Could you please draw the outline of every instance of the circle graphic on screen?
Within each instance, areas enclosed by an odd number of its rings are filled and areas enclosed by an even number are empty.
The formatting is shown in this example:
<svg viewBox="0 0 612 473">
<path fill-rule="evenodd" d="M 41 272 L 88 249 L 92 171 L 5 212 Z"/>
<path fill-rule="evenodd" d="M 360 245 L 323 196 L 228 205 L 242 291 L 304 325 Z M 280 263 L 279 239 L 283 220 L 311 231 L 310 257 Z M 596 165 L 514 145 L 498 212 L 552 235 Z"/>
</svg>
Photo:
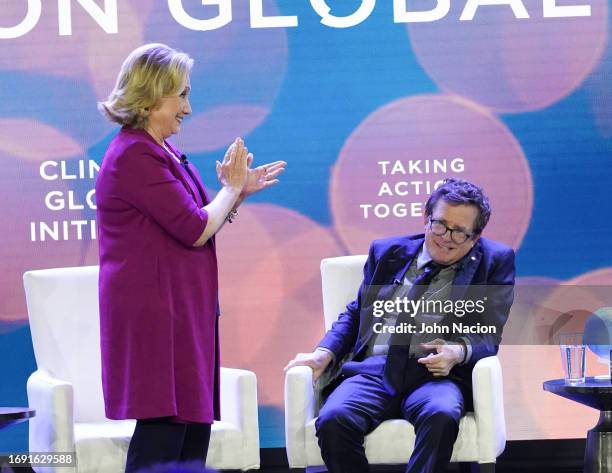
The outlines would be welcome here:
<svg viewBox="0 0 612 473">
<path fill-rule="evenodd" d="M 0 176 L 0 186 L 4 192 L 0 205 L 0 211 L 3 217 L 0 221 L 0 230 L 3 236 L 3 243 L 0 247 L 0 257 L 3 263 L 0 279 L 0 319 L 7 321 L 27 321 L 27 311 L 23 289 L 22 275 L 25 271 L 46 268 L 74 266 L 83 264 L 83 257 L 96 230 L 93 210 L 88 209 L 87 194 L 93 186 L 93 179 L 71 180 L 61 179 L 61 175 L 77 175 L 80 160 L 53 158 L 43 172 L 51 179 L 41 179 L 41 164 L 38 156 L 15 156 L 3 150 L 3 143 L 0 143 L 0 157 L 5 168 Z"/>
<path fill-rule="evenodd" d="M 531 2 L 527 6 L 528 18 L 517 19 L 509 5 L 487 5 L 478 7 L 473 19 L 468 21 L 459 21 L 466 2 L 451 2 L 450 12 L 443 18 L 434 22 L 412 23 L 407 26 L 411 45 L 418 60 L 430 77 L 445 91 L 451 91 L 500 112 L 522 112 L 540 109 L 558 101 L 576 89 L 599 62 L 607 39 L 608 0 L 594 0 L 587 3 L 591 4 L 591 17 L 544 18 L 542 2 Z"/>
<path fill-rule="evenodd" d="M 84 150 L 80 144 L 60 131 L 46 124 L 32 120 L 17 118 L 0 118 L 0 151 L 27 161 L 38 162 L 49 160 L 57 160 L 73 158 L 84 154 Z M 37 140 L 31 140 L 32 135 L 36 136 Z"/>
<path fill-rule="evenodd" d="M 112 33 L 105 31 L 98 21 L 108 27 L 115 23 L 112 8 L 100 10 L 94 18 L 77 2 L 71 2 L 68 17 L 65 8 L 59 16 L 58 2 L 44 2 L 42 14 L 32 29 L 20 37 L 3 42 L 0 67 L 3 73 L 14 74 L 20 86 L 0 104 L 0 114 L 31 117 L 62 130 L 86 146 L 94 144 L 113 129 L 114 125 L 103 118 L 97 110 L 96 102 L 106 98 L 111 91 L 122 62 L 130 51 L 143 43 L 141 12 L 147 10 L 142 7 L 151 0 L 135 0 L 131 2 L 118 2 L 116 19 L 117 31 Z M 2 15 L 9 24 L 17 25 L 25 16 L 27 9 L 22 1 L 3 2 Z M 69 30 L 60 35 L 59 23 L 70 26 Z"/>
<path fill-rule="evenodd" d="M 612 268 L 603 268 L 588 272 L 566 281 L 554 288 L 546 297 L 542 297 L 532 316 L 533 320 L 541 320 L 548 328 L 548 343 L 558 344 L 560 335 L 566 333 L 584 333 L 586 322 L 602 307 L 612 306 L 612 299 L 609 287 L 612 282 Z"/>
<path fill-rule="evenodd" d="M 519 247 L 530 220 L 532 207 L 532 184 L 531 173 L 520 145 L 507 127 L 497 118 L 481 107 L 455 96 L 437 95 L 425 95 L 399 99 L 375 111 L 360 124 L 347 139 L 334 166 L 330 183 L 330 199 L 335 229 L 350 254 L 366 253 L 370 242 L 377 237 L 424 232 L 424 205 L 431 192 L 447 177 L 467 179 L 481 186 L 491 201 L 492 215 L 483 235 L 503 242 L 515 248 Z"/>
<path fill-rule="evenodd" d="M 283 28 L 250 28 L 249 2 L 236 2 L 232 7 L 232 21 L 221 28 L 208 31 L 196 31 L 188 29 L 171 17 L 166 5 L 161 5 L 151 11 L 145 25 L 145 42 L 160 42 L 179 47 L 195 60 L 191 75 L 191 101 L 193 115 L 186 120 L 182 131 L 176 139 L 185 153 L 208 152 L 225 146 L 238 136 L 245 136 L 262 123 L 270 112 L 286 73 L 288 56 L 287 31 Z M 218 8 L 184 4 L 185 10 L 192 18 L 209 18 L 218 12 Z M 268 1 L 265 8 L 265 16 L 278 16 L 279 12 L 275 1 Z"/>
<path fill-rule="evenodd" d="M 514 300 L 506 323 L 503 330 L 502 345 L 543 345 L 552 343 L 550 331 L 551 320 L 542 313 L 541 308 L 542 301 L 548 298 L 550 294 L 562 281 L 557 279 L 535 276 L 517 277 L 514 292 Z"/>
<path fill-rule="evenodd" d="M 295 211 L 269 204 L 247 204 L 240 207 L 238 221 L 233 225 L 226 225 L 216 240 L 219 265 L 219 283 L 220 287 L 222 359 L 224 366 L 247 368 L 257 372 L 260 386 L 260 403 L 268 405 L 282 406 L 283 386 L 282 368 L 299 352 L 311 352 L 322 336 L 324 327 L 319 267 L 321 259 L 342 255 L 337 243 L 329 230 Z"/>
<path fill-rule="evenodd" d="M 578 285 L 608 286 L 612 285 L 612 267 L 606 267 L 587 272 L 573 278 L 568 281 L 567 284 Z"/>
</svg>

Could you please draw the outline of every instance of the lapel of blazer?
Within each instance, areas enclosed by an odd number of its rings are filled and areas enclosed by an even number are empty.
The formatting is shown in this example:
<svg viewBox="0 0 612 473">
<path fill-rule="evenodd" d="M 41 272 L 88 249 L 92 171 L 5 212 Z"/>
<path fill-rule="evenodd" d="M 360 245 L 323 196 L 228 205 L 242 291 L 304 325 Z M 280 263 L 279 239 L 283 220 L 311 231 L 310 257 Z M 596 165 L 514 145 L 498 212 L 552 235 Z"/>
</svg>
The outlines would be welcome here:
<svg viewBox="0 0 612 473">
<path fill-rule="evenodd" d="M 384 300 L 392 298 L 397 288 L 402 282 L 404 275 L 412 263 L 424 241 L 423 237 L 414 240 L 410 240 L 408 244 L 399 246 L 390 254 L 389 258 L 381 260 L 377 266 L 372 281 L 374 282 L 366 289 L 366 293 L 377 300 Z M 362 304 L 361 324 L 359 341 L 356 345 L 357 349 L 355 353 L 359 353 L 368 342 L 373 334 L 373 330 L 374 318 L 369 307 L 373 302 L 373 300 L 364 300 Z"/>
<path fill-rule="evenodd" d="M 423 243 L 424 238 L 419 238 L 414 240 L 410 240 L 408 244 L 400 246 L 394 250 L 388 259 L 382 261 L 377 269 L 377 273 L 381 273 L 376 284 L 379 285 L 397 285 L 397 281 L 401 282 L 405 274 L 412 263 Z"/>
<path fill-rule="evenodd" d="M 210 198 L 197 172 L 195 172 L 192 168 L 193 180 L 183 165 L 176 162 L 173 158 L 171 161 L 177 169 L 178 173 L 181 178 L 183 183 L 191 194 L 194 200 L 199 207 L 203 207 L 210 202 Z M 166 142 L 178 158 L 183 155 L 175 148 L 174 145 L 166 141 Z M 216 244 L 215 239 L 215 235 L 212 235 L 209 240 L 214 250 Z M 205 202 L 200 202 L 203 196 Z"/>
<path fill-rule="evenodd" d="M 175 167 L 177 175 L 185 187 L 192 196 L 197 205 L 201 205 L 200 203 L 200 199 L 197 194 L 197 188 L 195 188 L 196 184 L 189 181 L 192 181 L 187 172 L 182 165 L 173 160 L 171 161 L 174 167 Z"/>
<path fill-rule="evenodd" d="M 202 204 L 203 206 L 209 204 L 210 200 L 209 196 L 199 176 L 199 173 L 195 172 L 192 170 L 194 177 L 195 182 L 194 183 L 201 192 L 204 197 L 205 201 Z M 189 180 L 191 181 L 191 179 L 188 175 Z M 199 197 L 199 192 L 197 194 Z"/>
<path fill-rule="evenodd" d="M 151 143 L 155 146 L 154 151 L 157 155 L 162 156 L 170 161 L 175 168 L 175 176 L 180 179 L 184 186 L 190 193 L 198 206 L 205 206 L 210 200 L 198 176 L 194 173 L 196 182 L 193 181 L 183 166 L 170 156 L 157 144 L 155 140 L 146 130 L 138 128 L 132 128 L 125 126 L 121 129 L 120 133 L 130 135 L 135 135 L 139 136 L 141 140 Z M 182 155 L 178 149 L 170 142 L 166 140 L 166 143 L 178 159 Z M 207 201 L 200 204 L 201 197 L 199 197 L 198 186 Z"/>
<path fill-rule="evenodd" d="M 188 172 L 184 169 L 183 165 L 176 162 L 173 158 L 172 161 L 179 169 L 179 173 L 182 178 L 183 182 L 191 193 L 198 206 L 204 206 L 209 203 L 210 199 L 199 177 L 197 172 L 194 172 L 193 167 L 191 170 L 195 179 L 190 177 Z M 166 141 L 166 142 L 177 157 L 183 156 L 182 155 L 179 150 L 170 142 Z M 200 193 L 204 196 L 205 201 L 200 203 L 201 198 Z"/>
<path fill-rule="evenodd" d="M 455 301 L 463 298 L 469 286 L 472 282 L 476 271 L 482 258 L 482 249 L 481 251 L 480 240 L 465 257 L 461 263 L 459 268 L 456 273 L 453 282 L 453 288 L 451 292 L 451 299 Z"/>
</svg>

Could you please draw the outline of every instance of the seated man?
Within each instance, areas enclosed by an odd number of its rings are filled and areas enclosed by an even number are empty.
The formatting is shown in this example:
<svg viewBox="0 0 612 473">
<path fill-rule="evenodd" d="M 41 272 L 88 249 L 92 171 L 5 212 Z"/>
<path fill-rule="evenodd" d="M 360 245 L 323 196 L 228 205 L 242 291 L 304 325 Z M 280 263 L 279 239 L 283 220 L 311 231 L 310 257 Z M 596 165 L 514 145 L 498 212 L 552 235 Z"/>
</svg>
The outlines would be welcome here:
<svg viewBox="0 0 612 473">
<path fill-rule="evenodd" d="M 461 416 L 472 406 L 471 373 L 477 360 L 497 353 L 502 331 L 512 303 L 515 271 L 513 249 L 480 236 L 491 214 L 488 198 L 478 186 L 464 180 L 448 179 L 427 200 L 425 212 L 425 233 L 373 241 L 364 270 L 364 278 L 355 301 L 349 304 L 312 353 L 300 353 L 286 367 L 305 365 L 313 368 L 313 379 L 317 380 L 328 368 L 336 367 L 345 358 L 351 358 L 340 367 L 338 376 L 326 390 L 327 397 L 316 420 L 316 431 L 322 455 L 329 472 L 361 473 L 369 471 L 363 443 L 365 435 L 389 418 L 404 418 L 414 425 L 416 436 L 415 446 L 406 471 L 410 473 L 444 472 L 450 460 Z M 470 288 L 486 287 L 494 290 L 481 300 L 485 310 L 473 317 L 457 310 L 450 314 L 429 314 L 416 308 L 412 314 L 401 313 L 401 306 L 379 318 L 371 309 L 383 299 L 400 300 L 401 295 L 412 301 L 454 301 L 469 299 Z M 455 327 L 446 336 L 434 335 L 424 339 L 417 326 L 427 325 L 441 327 Z M 418 329 L 411 334 L 398 335 L 392 331 L 401 325 L 413 325 Z M 485 321 L 487 330 L 464 330 L 466 326 L 473 328 Z"/>
</svg>

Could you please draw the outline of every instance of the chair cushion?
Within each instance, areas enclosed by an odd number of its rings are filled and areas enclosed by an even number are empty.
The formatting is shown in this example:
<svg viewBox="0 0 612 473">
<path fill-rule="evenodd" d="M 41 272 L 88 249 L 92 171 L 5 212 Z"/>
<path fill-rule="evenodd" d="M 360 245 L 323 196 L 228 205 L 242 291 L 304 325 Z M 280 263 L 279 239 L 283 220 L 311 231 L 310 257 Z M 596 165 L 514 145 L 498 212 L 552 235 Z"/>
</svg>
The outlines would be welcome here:
<svg viewBox="0 0 612 473">
<path fill-rule="evenodd" d="M 380 424 L 373 432 L 366 436 L 365 443 L 366 455 L 371 464 L 403 464 L 407 462 L 413 450 L 415 438 L 414 428 L 408 421 L 400 419 L 391 419 Z M 459 434 L 453 450 L 451 461 L 456 462 L 478 461 L 477 431 L 474 412 L 469 412 L 460 420 Z M 312 466 L 323 465 L 315 433 L 315 419 L 306 425 L 306 456 L 308 464 Z"/>
<path fill-rule="evenodd" d="M 113 421 L 107 421 L 75 423 L 75 441 L 78 469 L 78 473 L 107 473 L 124 471 L 128 446 L 134 430 L 135 420 Z"/>
<path fill-rule="evenodd" d="M 220 470 L 229 469 L 242 469 L 245 464 L 243 456 L 245 439 L 242 433 L 232 424 L 220 421 L 215 421 L 212 428 L 211 437 L 207 460 L 207 466 Z"/>
<path fill-rule="evenodd" d="M 115 421 L 108 421 L 75 423 L 75 439 L 78 469 L 78 473 L 116 473 L 124 471 L 128 447 L 134 430 L 135 420 Z M 243 451 L 243 437 L 240 431 L 234 426 L 226 422 L 216 421 L 213 425 L 207 462 L 207 466 L 219 469 L 240 469 L 243 465 L 243 460 L 237 453 Z"/>
</svg>

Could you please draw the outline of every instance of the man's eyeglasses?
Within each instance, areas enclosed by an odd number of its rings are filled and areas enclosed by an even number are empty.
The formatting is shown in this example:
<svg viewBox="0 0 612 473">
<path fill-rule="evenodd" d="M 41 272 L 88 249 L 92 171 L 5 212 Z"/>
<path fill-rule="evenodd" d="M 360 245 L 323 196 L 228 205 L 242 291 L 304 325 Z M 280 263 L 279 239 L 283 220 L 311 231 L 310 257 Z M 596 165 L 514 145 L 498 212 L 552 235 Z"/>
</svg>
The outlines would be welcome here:
<svg viewBox="0 0 612 473">
<path fill-rule="evenodd" d="M 430 224 L 430 228 L 433 234 L 439 236 L 444 236 L 448 232 L 450 232 L 450 236 L 452 241 L 457 244 L 464 244 L 467 240 L 473 236 L 473 234 L 469 234 L 462 230 L 456 229 L 452 229 L 448 227 L 443 223 L 439 220 L 433 219 L 430 218 L 429 222 Z"/>
</svg>

